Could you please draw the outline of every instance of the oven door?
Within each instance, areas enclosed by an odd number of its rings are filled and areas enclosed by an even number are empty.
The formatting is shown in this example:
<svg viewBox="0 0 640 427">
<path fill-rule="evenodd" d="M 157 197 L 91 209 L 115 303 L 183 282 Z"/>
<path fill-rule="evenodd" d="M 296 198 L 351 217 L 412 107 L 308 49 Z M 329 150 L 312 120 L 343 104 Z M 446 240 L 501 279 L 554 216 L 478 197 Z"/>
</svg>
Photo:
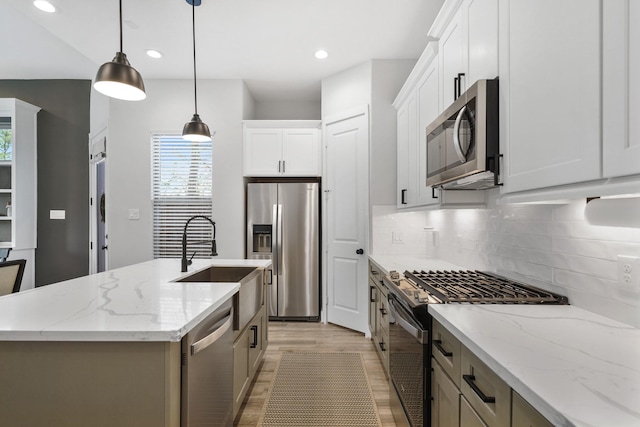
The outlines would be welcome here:
<svg viewBox="0 0 640 427">
<path fill-rule="evenodd" d="M 390 315 L 389 336 L 389 370 L 392 383 L 409 425 L 413 427 L 425 427 L 429 425 L 430 415 L 430 405 L 426 403 L 430 388 L 429 358 L 429 333 L 402 304 L 395 295 L 390 292 L 388 298 Z M 394 414 L 396 420 L 401 419 L 398 415 Z"/>
</svg>

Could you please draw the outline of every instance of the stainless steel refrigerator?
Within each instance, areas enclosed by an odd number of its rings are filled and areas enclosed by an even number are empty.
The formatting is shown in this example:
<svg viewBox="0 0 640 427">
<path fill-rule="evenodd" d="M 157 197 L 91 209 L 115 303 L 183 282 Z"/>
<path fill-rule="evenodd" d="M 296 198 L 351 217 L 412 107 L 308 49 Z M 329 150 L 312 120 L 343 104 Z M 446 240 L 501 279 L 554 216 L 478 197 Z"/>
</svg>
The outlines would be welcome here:
<svg viewBox="0 0 640 427">
<path fill-rule="evenodd" d="M 248 259 L 271 259 L 273 265 L 269 306 L 269 319 L 318 320 L 320 311 L 319 268 L 320 255 L 319 214 L 319 184 L 315 182 L 309 183 L 287 182 L 285 183 L 249 183 L 247 189 L 247 235 L 246 254 Z"/>
</svg>

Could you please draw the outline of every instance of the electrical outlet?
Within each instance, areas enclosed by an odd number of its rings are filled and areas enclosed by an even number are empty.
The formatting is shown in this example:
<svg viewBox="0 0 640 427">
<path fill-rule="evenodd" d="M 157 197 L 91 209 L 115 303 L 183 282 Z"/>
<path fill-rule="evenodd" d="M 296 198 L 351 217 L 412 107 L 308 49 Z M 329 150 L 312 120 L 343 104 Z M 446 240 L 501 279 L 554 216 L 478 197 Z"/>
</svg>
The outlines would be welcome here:
<svg viewBox="0 0 640 427">
<path fill-rule="evenodd" d="M 628 290 L 640 292 L 640 265 L 637 257 L 619 255 L 617 258 L 618 281 L 621 286 Z"/>
</svg>

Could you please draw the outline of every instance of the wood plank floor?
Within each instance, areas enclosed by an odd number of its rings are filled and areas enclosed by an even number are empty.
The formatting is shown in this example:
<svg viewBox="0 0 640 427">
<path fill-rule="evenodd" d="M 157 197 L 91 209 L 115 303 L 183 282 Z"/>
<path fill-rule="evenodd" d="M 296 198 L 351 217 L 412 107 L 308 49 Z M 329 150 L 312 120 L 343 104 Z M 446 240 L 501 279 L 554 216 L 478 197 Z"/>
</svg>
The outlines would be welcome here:
<svg viewBox="0 0 640 427">
<path fill-rule="evenodd" d="M 257 426 L 269 390 L 273 383 L 276 365 L 282 353 L 296 351 L 332 351 L 357 352 L 362 353 L 368 377 L 371 385 L 381 421 L 383 427 L 396 427 L 389 405 L 389 386 L 386 374 L 376 352 L 373 342 L 361 333 L 329 324 L 300 322 L 269 322 L 269 342 L 261 368 L 257 374 L 237 417 L 234 426 Z"/>
</svg>

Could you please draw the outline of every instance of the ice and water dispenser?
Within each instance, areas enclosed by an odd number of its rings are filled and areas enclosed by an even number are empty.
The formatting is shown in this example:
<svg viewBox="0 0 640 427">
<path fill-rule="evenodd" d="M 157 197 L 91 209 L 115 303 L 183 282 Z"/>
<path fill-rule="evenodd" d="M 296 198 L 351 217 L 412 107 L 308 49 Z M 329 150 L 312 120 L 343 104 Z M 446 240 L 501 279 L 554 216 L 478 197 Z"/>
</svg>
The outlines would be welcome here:
<svg viewBox="0 0 640 427">
<path fill-rule="evenodd" d="M 253 224 L 253 253 L 272 253 L 272 224 Z"/>
</svg>

